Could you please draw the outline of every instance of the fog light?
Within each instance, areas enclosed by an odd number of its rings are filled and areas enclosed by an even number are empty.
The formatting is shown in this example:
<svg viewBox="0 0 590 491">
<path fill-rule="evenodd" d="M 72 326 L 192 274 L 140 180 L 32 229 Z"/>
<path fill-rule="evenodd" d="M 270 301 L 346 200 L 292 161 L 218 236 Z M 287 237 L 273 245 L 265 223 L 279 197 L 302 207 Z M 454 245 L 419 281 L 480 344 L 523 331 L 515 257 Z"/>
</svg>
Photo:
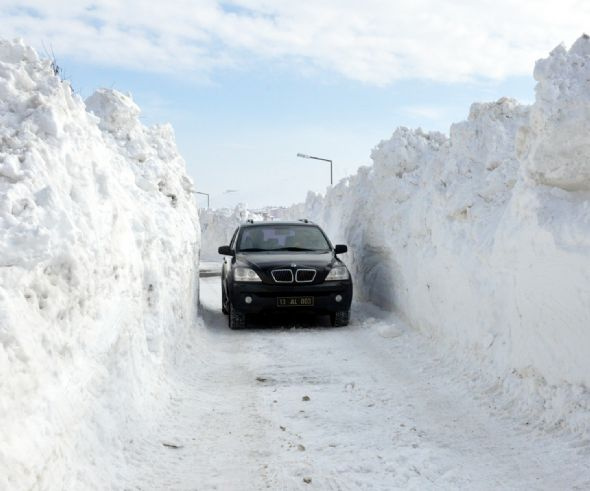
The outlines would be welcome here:
<svg viewBox="0 0 590 491">
<path fill-rule="evenodd" d="M 342 296 L 338 294 L 338 295 L 335 296 L 335 301 L 337 302 L 341 302 L 343 298 Z"/>
<path fill-rule="evenodd" d="M 253 300 L 251 296 L 246 296 L 245 299 L 245 303 L 247 304 L 251 304 Z"/>
</svg>

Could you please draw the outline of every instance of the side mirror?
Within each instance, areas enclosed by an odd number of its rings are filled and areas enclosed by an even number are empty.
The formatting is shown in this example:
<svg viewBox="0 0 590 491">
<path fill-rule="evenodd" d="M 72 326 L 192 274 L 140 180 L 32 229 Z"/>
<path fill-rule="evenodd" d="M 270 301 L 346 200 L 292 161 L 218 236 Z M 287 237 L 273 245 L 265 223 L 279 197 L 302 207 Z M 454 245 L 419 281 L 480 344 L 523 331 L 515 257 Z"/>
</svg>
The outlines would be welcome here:
<svg viewBox="0 0 590 491">
<path fill-rule="evenodd" d="M 346 245 L 341 244 L 337 244 L 334 248 L 334 253 L 337 254 L 341 254 L 346 253 L 348 249 Z"/>
<path fill-rule="evenodd" d="M 230 256 L 234 256 L 235 255 L 233 250 L 227 245 L 223 246 L 220 246 L 218 249 L 218 253 L 222 255 Z"/>
</svg>

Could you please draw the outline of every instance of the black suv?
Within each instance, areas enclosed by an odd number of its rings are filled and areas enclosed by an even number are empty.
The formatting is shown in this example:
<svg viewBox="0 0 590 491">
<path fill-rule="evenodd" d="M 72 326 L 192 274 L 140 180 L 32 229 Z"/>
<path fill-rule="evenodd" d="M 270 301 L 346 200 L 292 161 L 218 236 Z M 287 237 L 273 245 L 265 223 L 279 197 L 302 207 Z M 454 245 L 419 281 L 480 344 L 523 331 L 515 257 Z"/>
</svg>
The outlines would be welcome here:
<svg viewBox="0 0 590 491">
<path fill-rule="evenodd" d="M 292 222 L 256 222 L 250 221 L 239 226 L 234 233 L 230 245 L 219 247 L 218 252 L 225 256 L 222 271 L 222 312 L 229 315 L 229 326 L 233 329 L 246 327 L 247 315 L 271 311 L 303 311 L 330 315 L 332 326 L 344 326 L 348 324 L 353 291 L 350 273 L 337 254 L 348 252 L 346 245 L 332 245 L 321 228 L 307 220 Z"/>
</svg>

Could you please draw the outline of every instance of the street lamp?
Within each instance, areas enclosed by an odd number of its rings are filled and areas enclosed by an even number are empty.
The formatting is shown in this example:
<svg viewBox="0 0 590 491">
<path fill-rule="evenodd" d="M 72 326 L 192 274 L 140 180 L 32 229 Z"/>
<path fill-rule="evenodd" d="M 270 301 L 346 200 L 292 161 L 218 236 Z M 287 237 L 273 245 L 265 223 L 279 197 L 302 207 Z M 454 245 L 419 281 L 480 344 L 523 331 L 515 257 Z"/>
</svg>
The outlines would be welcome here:
<svg viewBox="0 0 590 491">
<path fill-rule="evenodd" d="M 210 205 L 210 197 L 208 193 L 206 193 L 192 190 L 194 191 L 190 191 L 195 194 L 199 194 L 203 195 L 207 197 L 207 209 L 209 209 Z"/>
<path fill-rule="evenodd" d="M 330 164 L 330 184 L 332 187 L 333 181 L 333 164 L 332 160 L 308 155 L 306 154 L 299 153 L 298 152 L 297 157 L 309 159 L 313 159 L 323 161 L 329 162 Z"/>
</svg>

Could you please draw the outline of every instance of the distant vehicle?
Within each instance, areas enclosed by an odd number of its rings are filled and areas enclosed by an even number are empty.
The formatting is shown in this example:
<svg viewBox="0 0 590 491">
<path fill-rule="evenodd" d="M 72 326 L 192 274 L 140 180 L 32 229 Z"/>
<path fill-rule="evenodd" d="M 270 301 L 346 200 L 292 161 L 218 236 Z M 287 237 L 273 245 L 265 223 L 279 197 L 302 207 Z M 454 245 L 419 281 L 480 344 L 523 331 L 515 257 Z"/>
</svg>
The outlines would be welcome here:
<svg viewBox="0 0 590 491">
<path fill-rule="evenodd" d="M 346 326 L 349 320 L 353 289 L 351 277 L 347 267 L 336 255 L 348 252 L 346 244 L 333 246 L 321 228 L 308 220 L 291 222 L 248 222 L 240 225 L 234 233 L 229 245 L 219 247 L 218 253 L 225 256 L 222 269 L 222 311 L 229 316 L 229 325 L 233 330 L 246 327 L 247 315 L 271 311 L 298 311 L 329 315 L 333 326 Z"/>
</svg>

